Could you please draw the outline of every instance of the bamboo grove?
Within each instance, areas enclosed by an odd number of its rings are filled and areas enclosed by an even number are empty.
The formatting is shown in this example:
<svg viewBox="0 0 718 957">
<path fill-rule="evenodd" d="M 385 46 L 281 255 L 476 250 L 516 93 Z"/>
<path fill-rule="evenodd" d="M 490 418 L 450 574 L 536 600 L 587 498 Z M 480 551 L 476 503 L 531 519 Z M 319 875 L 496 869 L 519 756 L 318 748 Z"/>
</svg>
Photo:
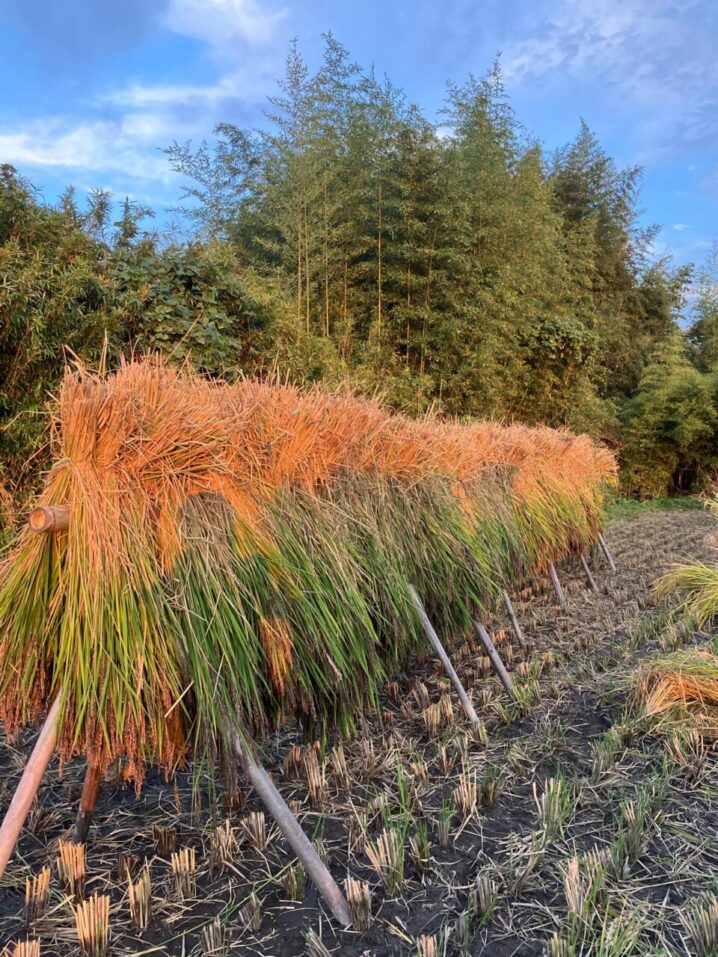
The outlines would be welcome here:
<svg viewBox="0 0 718 957">
<path fill-rule="evenodd" d="M 226 727 L 254 738 L 291 717 L 349 732 L 361 709 L 375 707 L 380 686 L 421 646 L 422 634 L 409 594 L 414 584 L 438 628 L 446 636 L 461 634 L 475 614 L 490 613 L 504 587 L 593 542 L 600 528 L 603 491 L 616 478 L 614 457 L 584 437 L 544 428 L 404 417 L 387 412 L 377 401 L 267 381 L 216 382 L 150 359 L 124 364 L 114 374 L 94 375 L 81 367 L 64 377 L 53 428 L 54 463 L 39 501 L 71 508 L 70 530 L 46 537 L 22 531 L 2 565 L 0 581 L 0 717 L 10 733 L 37 721 L 55 695 L 63 694 L 59 751 L 64 759 L 79 751 L 104 767 L 121 755 L 138 787 L 148 761 L 172 770 L 187 756 L 223 762 Z"/>
<path fill-rule="evenodd" d="M 35 490 L 36 474 L 46 464 L 46 395 L 60 386 L 67 350 L 93 367 L 107 350 L 110 359 L 156 351 L 227 380 L 276 368 L 296 382 L 335 385 L 350 380 L 361 393 L 379 389 L 393 410 L 420 415 L 428 410 L 561 427 L 591 434 L 620 452 L 623 492 L 645 497 L 705 487 L 718 466 L 718 344 L 716 316 L 718 255 L 711 255 L 693 283 L 690 316 L 683 315 L 692 269 L 654 258 L 655 229 L 646 229 L 641 208 L 641 169 L 619 167 L 584 123 L 571 143 L 549 154 L 515 116 L 498 67 L 432 96 L 445 105 L 433 115 L 409 101 L 400 88 L 355 64 L 338 40 L 328 35 L 322 59 L 311 70 L 295 46 L 258 128 L 222 122 L 206 143 L 175 143 L 166 150 L 182 206 L 179 230 L 150 231 L 147 209 L 128 200 L 117 210 L 107 192 L 94 190 L 83 204 L 70 188 L 52 205 L 12 166 L 0 166 L 0 537 Z"/>
</svg>

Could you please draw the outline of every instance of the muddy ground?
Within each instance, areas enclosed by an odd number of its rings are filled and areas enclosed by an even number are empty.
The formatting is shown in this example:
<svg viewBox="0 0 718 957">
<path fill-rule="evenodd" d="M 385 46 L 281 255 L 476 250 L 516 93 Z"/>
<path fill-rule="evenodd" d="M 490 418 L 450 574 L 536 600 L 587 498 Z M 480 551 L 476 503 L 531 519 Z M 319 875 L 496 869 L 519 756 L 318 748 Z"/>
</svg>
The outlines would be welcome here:
<svg viewBox="0 0 718 957">
<path fill-rule="evenodd" d="M 205 953 L 290 957 L 330 953 L 358 957 L 418 954 L 535 955 L 546 953 L 553 934 L 574 943 L 574 952 L 617 957 L 632 954 L 687 954 L 693 952 L 683 921 L 689 902 L 718 886 L 718 767 L 713 756 L 682 762 L 642 716 L 632 688 L 642 660 L 687 643 L 706 644 L 709 636 L 681 633 L 652 598 L 651 584 L 672 561 L 710 556 L 704 537 L 715 529 L 715 520 L 701 510 L 644 511 L 612 522 L 606 534 L 619 570 L 612 576 L 598 553 L 590 561 L 601 591 L 592 594 L 578 565 L 560 569 L 570 607 L 560 614 L 552 594 L 539 592 L 515 603 L 531 647 L 525 656 L 512 641 L 505 622 L 495 621 L 495 639 L 523 690 L 517 706 L 486 671 L 486 660 L 466 644 L 452 651 L 485 724 L 486 736 L 472 734 L 452 689 L 439 730 L 427 730 L 424 711 L 447 691 L 446 680 L 429 657 L 388 691 L 384 714 L 367 723 L 361 735 L 344 744 L 349 780 L 343 783 L 330 754 L 325 769 L 325 794 L 312 802 L 302 768 L 297 781 L 288 780 L 282 762 L 301 736 L 291 730 L 267 743 L 265 762 L 342 885 L 348 875 L 370 884 L 373 922 L 364 933 L 338 931 L 308 880 L 304 891 L 290 887 L 297 872 L 286 844 L 267 819 L 267 846 L 258 851 L 244 832 L 249 813 L 260 808 L 251 792 L 239 808 L 204 790 L 197 799 L 188 773 L 172 784 L 150 775 L 140 797 L 115 782 L 105 781 L 86 851 L 85 895 L 110 894 L 111 953 L 174 955 Z M 84 770 L 78 765 L 49 772 L 10 868 L 0 883 L 0 947 L 29 936 L 40 940 L 42 955 L 78 953 L 73 903 L 60 885 L 55 865 L 58 840 L 69 835 Z M 588 872 L 592 852 L 607 861 L 620 845 L 620 863 L 610 867 L 593 918 L 578 930 L 567 911 L 565 873 L 577 856 L 581 875 Z M 365 852 L 385 830 L 399 835 L 405 856 L 402 886 L 388 892 Z M 152 920 L 142 934 L 131 927 L 123 854 L 138 868 L 148 863 L 152 888 Z M 196 890 L 179 899 L 167 854 L 157 847 L 157 826 L 173 830 L 168 839 L 197 851 Z M 0 741 L 0 809 L 4 814 L 34 739 L 28 734 L 19 745 Z M 27 929 L 24 908 L 25 879 L 49 864 L 53 868 L 49 906 L 44 916 Z M 216 829 L 227 821 L 237 843 L 220 863 Z M 472 913 L 470 901 L 478 886 L 494 902 L 491 914 Z M 212 950 L 202 930 L 215 918 L 224 948 Z M 262 916 L 258 931 L 248 926 L 248 902 L 254 893 Z M 456 790 L 463 785 L 475 805 L 463 814 Z M 540 817 L 548 788 L 553 823 Z"/>
</svg>

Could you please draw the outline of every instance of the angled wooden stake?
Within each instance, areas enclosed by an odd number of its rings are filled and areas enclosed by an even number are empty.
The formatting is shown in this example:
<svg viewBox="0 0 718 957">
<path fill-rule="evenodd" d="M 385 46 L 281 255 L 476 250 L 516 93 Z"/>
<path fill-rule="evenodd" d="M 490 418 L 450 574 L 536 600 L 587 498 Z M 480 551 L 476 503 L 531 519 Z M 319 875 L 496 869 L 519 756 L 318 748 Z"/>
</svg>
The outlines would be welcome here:
<svg viewBox="0 0 718 957">
<path fill-rule="evenodd" d="M 594 592 L 598 593 L 599 589 L 592 574 L 586 558 L 585 553 L 581 553 L 580 558 L 589 586 Z"/>
<path fill-rule="evenodd" d="M 563 612 L 567 607 L 567 602 L 554 564 L 552 561 L 549 565 L 549 572 L 552 583 L 555 590 L 559 606 Z"/>
<path fill-rule="evenodd" d="M 2 876 L 15 847 L 30 808 L 36 796 L 43 777 L 54 752 L 58 736 L 58 722 L 62 694 L 58 692 L 46 718 L 0 829 L 0 876 Z"/>
<path fill-rule="evenodd" d="M 602 533 L 598 533 L 598 540 L 601 548 L 612 572 L 616 573 L 617 569 L 604 537 Z"/>
<path fill-rule="evenodd" d="M 86 842 L 101 783 L 101 768 L 99 763 L 88 761 L 75 827 L 72 840 L 77 844 Z"/>
<path fill-rule="evenodd" d="M 512 679 L 508 673 L 486 628 L 481 622 L 474 620 L 473 625 L 475 631 L 485 649 L 487 654 L 491 661 L 494 668 L 504 687 L 509 693 L 513 695 L 514 689 L 514 684 Z"/>
<path fill-rule="evenodd" d="M 235 753 L 243 765 L 249 780 L 267 809 L 276 822 L 294 852 L 326 902 L 334 917 L 343 927 L 351 926 L 351 916 L 348 904 L 336 882 L 287 805 L 271 778 L 244 743 L 240 735 L 235 732 L 230 736 Z"/>
<path fill-rule="evenodd" d="M 502 592 L 503 599 L 506 610 L 509 616 L 514 633 L 522 650 L 527 650 L 527 645 L 521 627 L 514 610 L 508 591 L 505 588 Z"/>
<path fill-rule="evenodd" d="M 409 585 L 412 601 L 420 618 L 425 633 L 440 659 L 458 694 L 465 712 L 471 722 L 477 724 L 480 720 L 465 689 L 427 615 L 422 603 L 414 587 Z"/>
</svg>

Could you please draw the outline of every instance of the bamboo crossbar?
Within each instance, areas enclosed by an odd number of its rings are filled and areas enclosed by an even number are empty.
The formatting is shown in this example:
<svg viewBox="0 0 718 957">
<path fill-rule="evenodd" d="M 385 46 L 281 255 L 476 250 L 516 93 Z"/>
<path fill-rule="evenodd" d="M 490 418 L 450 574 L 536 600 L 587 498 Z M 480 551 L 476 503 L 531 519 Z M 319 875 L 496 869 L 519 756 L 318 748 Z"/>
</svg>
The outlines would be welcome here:
<svg viewBox="0 0 718 957">
<path fill-rule="evenodd" d="M 42 533 L 66 531 L 69 527 L 70 510 L 69 506 L 37 506 L 30 514 L 28 522 L 30 530 L 38 534 Z"/>
</svg>

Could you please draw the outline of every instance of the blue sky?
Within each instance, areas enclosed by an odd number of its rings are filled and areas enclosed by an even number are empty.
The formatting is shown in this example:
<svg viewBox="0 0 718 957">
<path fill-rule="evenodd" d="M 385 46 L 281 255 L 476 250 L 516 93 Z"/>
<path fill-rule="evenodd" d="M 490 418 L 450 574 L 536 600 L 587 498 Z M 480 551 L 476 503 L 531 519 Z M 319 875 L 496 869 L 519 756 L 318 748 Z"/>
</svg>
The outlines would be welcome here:
<svg viewBox="0 0 718 957">
<path fill-rule="evenodd" d="M 620 164 L 645 166 L 643 198 L 646 223 L 660 223 L 656 254 L 672 253 L 678 262 L 701 261 L 718 235 L 718 4 L 713 0 L 419 0 L 364 0 L 360 3 L 299 0 L 0 0 L 0 162 L 12 162 L 52 199 L 70 182 L 80 191 L 99 185 L 156 207 L 160 213 L 177 201 L 180 184 L 160 149 L 174 140 L 207 138 L 218 120 L 254 125 L 261 122 L 265 98 L 274 91 L 291 40 L 296 37 L 310 66 L 319 62 L 322 32 L 331 30 L 359 63 L 386 73 L 433 117 L 441 107 L 447 79 L 462 81 L 470 71 L 481 75 L 499 51 L 509 92 L 520 120 L 551 150 L 574 137 L 582 116 Z"/>
</svg>

